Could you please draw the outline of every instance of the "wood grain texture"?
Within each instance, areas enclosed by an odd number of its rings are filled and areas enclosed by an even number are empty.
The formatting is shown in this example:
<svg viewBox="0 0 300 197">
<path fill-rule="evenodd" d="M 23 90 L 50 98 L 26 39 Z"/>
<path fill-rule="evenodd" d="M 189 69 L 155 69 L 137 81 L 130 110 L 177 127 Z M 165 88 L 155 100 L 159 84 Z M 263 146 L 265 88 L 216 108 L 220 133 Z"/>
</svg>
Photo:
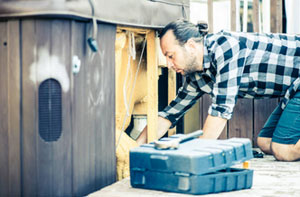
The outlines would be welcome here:
<svg viewBox="0 0 300 197">
<path fill-rule="evenodd" d="M 250 140 L 251 140 L 253 136 L 252 132 L 253 130 L 253 100 L 249 99 L 238 99 L 237 103 L 235 106 L 232 119 L 229 122 L 228 127 L 228 138 L 237 137 L 250 138 Z"/>
<path fill-rule="evenodd" d="M 86 23 L 67 20 L 51 20 L 41 19 L 35 20 L 29 19 L 22 22 L 22 37 L 25 38 L 22 45 L 23 83 L 23 136 L 23 183 L 22 187 L 24 196 L 42 195 L 51 196 L 82 196 L 114 182 L 116 178 L 115 135 L 114 119 L 115 115 L 114 63 L 114 46 L 116 29 L 114 25 L 99 24 L 98 37 L 99 51 L 93 54 L 87 46 L 87 37 L 91 30 Z M 62 89 L 62 136 L 55 142 L 46 142 L 39 136 L 38 127 L 38 88 L 41 82 L 41 74 L 43 70 L 49 69 L 50 77 L 58 77 L 59 73 L 52 71 L 59 65 L 67 71 L 61 83 Z M 72 55 L 77 55 L 81 61 L 81 71 L 73 76 L 72 69 Z M 64 89 L 64 83 L 70 83 L 69 88 Z"/>
<path fill-rule="evenodd" d="M 9 194 L 12 196 L 21 196 L 21 168 L 20 141 L 21 137 L 20 132 L 20 57 L 20 38 L 20 23 L 18 19 L 8 21 L 8 40 L 7 44 L 8 50 L 7 56 L 8 64 L 8 96 L 9 104 L 8 102 L 9 124 L 8 136 L 9 152 L 9 156 L 8 160 L 9 164 Z"/>
<path fill-rule="evenodd" d="M 231 12 L 230 10 L 231 14 L 231 20 L 230 18 L 231 22 L 231 31 L 236 31 L 236 24 L 237 26 L 236 21 L 236 8 L 237 10 L 236 0 L 232 0 L 230 1 L 231 3 Z"/>
<path fill-rule="evenodd" d="M 147 132 L 148 136 L 147 141 L 151 142 L 158 138 L 157 137 L 157 123 L 158 115 L 157 117 L 158 111 L 157 107 L 158 105 L 158 70 L 156 54 L 155 39 L 155 33 L 154 31 L 150 31 L 147 35 L 147 99 L 148 103 L 147 110 L 147 119 L 148 123 L 147 124 L 148 128 Z"/>
<path fill-rule="evenodd" d="M 176 72 L 174 70 L 170 69 L 168 69 L 168 104 L 172 102 L 171 101 L 175 99 L 177 93 L 176 88 Z M 176 127 L 175 127 L 171 129 L 169 129 L 168 133 L 168 137 L 169 136 L 176 134 Z M 164 59 L 166 60 L 165 56 Z M 161 53 L 162 55 L 162 52 Z"/>
<path fill-rule="evenodd" d="M 72 56 L 77 55 L 81 61 L 81 68 L 79 73 L 71 76 L 72 86 L 73 91 L 72 95 L 72 118 L 73 122 L 72 126 L 73 134 L 73 195 L 82 196 L 114 182 L 116 178 L 115 138 L 115 76 L 114 44 L 115 40 L 116 27 L 112 25 L 99 24 L 97 39 L 99 46 L 99 51 L 94 54 L 88 46 L 86 41 L 91 32 L 91 25 L 85 23 L 72 21 Z"/>
<path fill-rule="evenodd" d="M 253 0 L 253 7 L 252 11 L 253 15 L 253 31 L 255 32 L 259 32 L 259 10 L 260 12 L 259 7 L 259 0 Z"/>
<path fill-rule="evenodd" d="M 71 119 L 71 104 L 70 106 L 71 92 L 70 94 L 71 89 L 68 91 L 62 91 L 62 134 L 59 140 L 53 143 L 51 152 L 53 156 L 52 160 L 53 172 L 52 178 L 53 184 L 53 189 L 52 194 L 55 196 L 67 196 L 71 194 L 72 190 L 72 156 L 71 152 L 72 144 Z M 54 57 L 58 58 L 59 62 L 65 69 L 67 73 L 67 78 L 69 82 L 72 69 L 71 67 L 72 63 L 71 56 L 71 36 L 70 32 L 71 24 L 70 20 L 64 20 L 60 19 L 58 20 L 51 20 L 50 27 L 50 49 L 49 47 L 51 58 L 51 68 L 56 67 Z M 63 87 L 63 84 L 60 85 Z"/>
<path fill-rule="evenodd" d="M 8 70 L 7 53 L 8 49 L 7 44 L 7 21 L 2 22 L 1 20 L 0 25 L 0 110 L 0 151 L 0 166 L 0 196 L 9 196 L 9 160 L 8 162 L 9 155 L 9 148 L 8 139 L 9 121 L 8 102 L 9 104 L 8 97 Z"/>
<path fill-rule="evenodd" d="M 22 83 L 22 107 L 23 105 L 22 114 L 22 129 L 23 133 L 22 152 L 23 158 L 22 165 L 22 178 L 23 176 L 22 185 L 22 192 L 24 196 L 34 196 L 38 195 L 38 175 L 37 170 L 38 166 L 36 161 L 37 155 L 37 142 L 38 138 L 37 125 L 36 121 L 37 119 L 37 112 L 36 77 L 37 76 L 33 75 L 33 81 L 29 78 L 30 74 L 30 65 L 35 61 L 34 50 L 37 46 L 36 34 L 35 29 L 35 21 L 27 19 L 28 20 L 22 20 L 22 32 L 21 36 L 22 42 Z"/>
<path fill-rule="evenodd" d="M 282 31 L 282 0 L 274 0 L 270 1 L 270 3 L 271 13 L 270 11 L 271 16 L 270 18 L 271 24 L 271 32 L 276 33 L 281 33 Z"/>
</svg>

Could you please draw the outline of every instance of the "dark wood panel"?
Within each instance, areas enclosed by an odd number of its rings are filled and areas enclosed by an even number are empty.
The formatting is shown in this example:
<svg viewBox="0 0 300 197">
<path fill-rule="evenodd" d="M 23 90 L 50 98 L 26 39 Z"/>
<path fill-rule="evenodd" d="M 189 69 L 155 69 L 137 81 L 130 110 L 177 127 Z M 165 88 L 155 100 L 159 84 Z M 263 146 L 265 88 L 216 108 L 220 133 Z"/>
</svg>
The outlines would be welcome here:
<svg viewBox="0 0 300 197">
<path fill-rule="evenodd" d="M 88 88 L 90 81 L 90 73 L 88 73 L 88 68 L 89 66 L 86 59 L 88 56 L 86 49 L 87 45 L 86 40 L 86 23 L 77 22 L 73 21 L 72 26 L 71 34 L 72 36 L 71 41 L 71 45 L 72 57 L 76 55 L 81 61 L 81 67 L 79 73 L 71 76 L 72 86 L 73 91 L 72 102 L 73 102 L 72 111 L 73 129 L 72 127 L 73 137 L 73 194 L 78 194 L 76 195 L 82 196 L 88 193 L 92 190 L 92 186 L 91 186 L 95 179 L 94 169 L 95 163 L 92 159 L 91 156 L 95 155 L 95 149 L 90 149 L 90 144 L 93 143 L 93 138 L 90 119 L 89 113 L 90 109 L 88 98 L 89 94 Z"/>
<path fill-rule="evenodd" d="M 263 127 L 265 123 L 269 116 L 276 107 L 277 107 L 278 103 L 278 99 L 276 98 L 272 99 L 268 99 L 258 100 L 254 100 L 254 124 L 253 141 L 254 147 L 257 147 L 257 144 L 256 139 L 260 131 Z"/>
<path fill-rule="evenodd" d="M 62 70 L 59 72 L 65 72 L 64 76 L 60 76 L 57 72 L 55 76 L 60 82 L 62 86 L 62 136 L 55 142 L 53 142 L 53 150 L 52 148 L 53 156 L 52 164 L 53 166 L 53 196 L 69 196 L 72 191 L 72 156 L 71 152 L 72 144 L 71 119 L 71 105 L 70 101 L 71 97 L 70 81 L 71 69 L 71 34 L 70 27 L 71 29 L 71 24 L 70 20 L 51 20 L 51 32 L 50 36 L 51 42 L 50 46 L 51 54 L 51 66 L 52 70 L 56 71 L 58 69 Z M 58 58 L 58 64 L 56 63 L 54 58 Z M 59 69 L 58 65 L 62 66 Z"/>
<path fill-rule="evenodd" d="M 93 81 L 90 87 L 91 92 L 98 93 L 93 97 L 100 101 L 98 103 L 94 103 L 94 112 L 93 116 L 95 132 L 95 145 L 96 151 L 95 158 L 96 166 L 95 170 L 96 178 L 96 190 L 114 182 L 116 176 L 115 133 L 115 61 L 115 42 L 116 26 L 105 24 L 100 24 L 99 27 L 98 37 L 98 42 L 100 46 L 99 51 L 93 62 L 94 67 L 90 67 L 90 72 L 94 74 L 92 76 Z M 99 80 L 97 80 L 99 75 Z"/>
<path fill-rule="evenodd" d="M 42 82 L 48 78 L 49 73 L 55 75 L 52 70 L 52 65 L 54 60 L 51 56 L 52 50 L 51 29 L 52 20 L 40 20 L 36 19 L 34 29 L 35 27 L 35 35 L 36 47 L 34 55 L 35 64 L 29 65 L 24 65 L 24 70 L 26 66 L 27 67 L 32 67 L 31 73 L 34 68 L 34 73 L 36 77 L 33 91 L 35 96 L 35 103 L 36 115 L 34 124 L 35 126 L 35 132 L 37 143 L 35 150 L 37 152 L 37 156 L 35 160 L 37 164 L 37 195 L 48 195 L 55 196 L 54 185 L 54 177 L 58 175 L 54 170 L 54 152 L 53 150 L 55 145 L 54 142 L 47 142 L 42 139 L 39 134 L 39 130 L 38 123 L 39 119 L 38 106 L 38 95 L 39 87 Z M 57 65 L 59 60 L 58 58 L 56 63 Z"/>
<path fill-rule="evenodd" d="M 85 195 L 91 192 L 99 189 L 115 181 L 116 173 L 115 146 L 115 121 L 115 81 L 114 70 L 115 68 L 114 61 L 115 26 L 100 24 L 98 26 L 98 33 L 97 37 L 99 46 L 99 52 L 93 53 L 87 45 L 86 41 L 92 32 L 91 23 L 87 24 L 76 22 L 72 22 L 72 56 L 77 55 L 81 61 L 81 68 L 79 73 L 72 76 L 73 85 L 73 106 L 72 110 L 73 118 L 73 137 L 74 141 L 73 148 L 73 161 L 74 175 L 73 186 L 74 194 L 79 195 Z"/>
<path fill-rule="evenodd" d="M 7 51 L 8 51 L 7 40 L 7 22 L 0 22 L 0 151 L 0 175 L 1 173 L 0 180 L 0 196 L 9 196 L 9 173 L 8 152 L 9 152 L 8 135 L 9 126 L 8 107 L 8 72 Z"/>
<path fill-rule="evenodd" d="M 10 20 L 7 27 L 8 29 L 8 45 L 7 43 L 8 51 L 8 96 L 9 100 L 8 104 L 9 120 L 8 141 L 9 147 L 9 159 L 8 157 L 9 165 L 9 196 L 21 196 L 21 177 L 20 148 L 20 57 L 20 41 L 19 20 Z"/>
<path fill-rule="evenodd" d="M 24 196 L 35 196 L 38 194 L 37 167 L 37 150 L 36 152 L 38 135 L 37 128 L 37 111 L 36 80 L 36 74 L 33 67 L 31 71 L 31 64 L 36 61 L 36 56 L 34 55 L 37 51 L 36 35 L 35 28 L 35 21 L 28 19 L 26 20 L 22 20 L 22 39 L 21 37 L 22 45 L 22 110 L 22 118 L 23 134 L 22 153 L 23 157 L 22 176 L 23 177 L 22 184 L 22 192 Z"/>
<path fill-rule="evenodd" d="M 282 5 L 283 7 L 282 2 L 284 1 L 280 0 L 272 0 L 274 1 L 270 1 L 270 5 L 271 11 L 270 10 L 271 19 L 270 17 L 271 23 L 271 32 L 275 33 L 279 33 L 282 32 Z"/>
<path fill-rule="evenodd" d="M 234 137 L 238 137 L 249 138 L 251 141 L 253 136 L 252 130 L 253 132 L 253 100 L 249 99 L 238 99 L 236 106 L 235 106 L 232 119 L 229 122 L 228 137 L 230 138 Z"/>
</svg>

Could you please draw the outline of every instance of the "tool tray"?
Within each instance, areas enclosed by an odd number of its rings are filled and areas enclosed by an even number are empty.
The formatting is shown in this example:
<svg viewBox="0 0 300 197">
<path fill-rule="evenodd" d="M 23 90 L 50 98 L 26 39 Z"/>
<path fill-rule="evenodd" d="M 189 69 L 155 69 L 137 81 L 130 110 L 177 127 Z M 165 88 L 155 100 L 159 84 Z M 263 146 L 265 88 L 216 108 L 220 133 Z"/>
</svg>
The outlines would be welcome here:
<svg viewBox="0 0 300 197">
<path fill-rule="evenodd" d="M 130 151 L 130 169 L 131 183 L 132 187 L 151 189 L 183 193 L 196 194 L 204 194 L 243 189 L 251 188 L 253 177 L 253 170 L 232 168 L 229 167 L 253 158 L 251 143 L 249 139 L 239 138 L 234 138 L 226 140 L 216 140 L 200 139 L 198 138 L 187 141 L 181 143 L 177 149 L 160 150 L 155 148 L 153 143 L 142 145 Z M 160 140 L 171 140 L 181 135 L 176 135 L 171 137 Z"/>
</svg>

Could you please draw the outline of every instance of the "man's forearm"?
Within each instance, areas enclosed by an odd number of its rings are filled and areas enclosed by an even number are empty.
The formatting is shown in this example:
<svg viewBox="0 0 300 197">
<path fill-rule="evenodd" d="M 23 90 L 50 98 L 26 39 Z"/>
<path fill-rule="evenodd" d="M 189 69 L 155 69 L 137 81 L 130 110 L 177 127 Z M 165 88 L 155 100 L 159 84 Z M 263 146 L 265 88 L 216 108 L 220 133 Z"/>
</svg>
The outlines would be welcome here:
<svg viewBox="0 0 300 197">
<path fill-rule="evenodd" d="M 171 122 L 168 120 L 159 116 L 158 119 L 157 137 L 158 139 L 160 138 L 167 132 L 171 125 Z M 139 137 L 138 136 L 137 142 L 139 145 L 142 144 L 147 143 L 147 126 L 146 126 Z"/>
<path fill-rule="evenodd" d="M 203 128 L 203 136 L 202 134 L 201 138 L 213 139 L 217 139 L 219 137 L 223 130 L 227 122 L 227 119 L 225 119 L 218 117 L 213 117 L 215 116 L 208 115 Z"/>
</svg>

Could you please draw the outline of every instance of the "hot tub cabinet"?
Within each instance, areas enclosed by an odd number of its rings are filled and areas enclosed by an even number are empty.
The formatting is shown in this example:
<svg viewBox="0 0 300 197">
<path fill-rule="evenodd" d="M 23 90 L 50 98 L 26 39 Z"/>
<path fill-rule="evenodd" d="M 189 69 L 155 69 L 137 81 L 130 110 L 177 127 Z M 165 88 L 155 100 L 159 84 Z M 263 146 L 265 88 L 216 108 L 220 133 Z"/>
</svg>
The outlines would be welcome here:
<svg viewBox="0 0 300 197">
<path fill-rule="evenodd" d="M 133 0 L 125 1 L 118 0 L 108 1 L 79 1 L 75 0 L 67 1 L 20 1 L 0 1 L 0 176 L 0 196 L 81 196 L 86 195 L 116 181 L 115 118 L 115 43 L 118 26 L 134 28 L 143 28 L 153 31 L 161 27 L 171 20 L 181 17 L 188 11 L 188 1 L 157 1 L 143 0 L 138 2 Z M 98 48 L 97 52 L 86 42 L 90 38 L 95 39 Z"/>
</svg>

